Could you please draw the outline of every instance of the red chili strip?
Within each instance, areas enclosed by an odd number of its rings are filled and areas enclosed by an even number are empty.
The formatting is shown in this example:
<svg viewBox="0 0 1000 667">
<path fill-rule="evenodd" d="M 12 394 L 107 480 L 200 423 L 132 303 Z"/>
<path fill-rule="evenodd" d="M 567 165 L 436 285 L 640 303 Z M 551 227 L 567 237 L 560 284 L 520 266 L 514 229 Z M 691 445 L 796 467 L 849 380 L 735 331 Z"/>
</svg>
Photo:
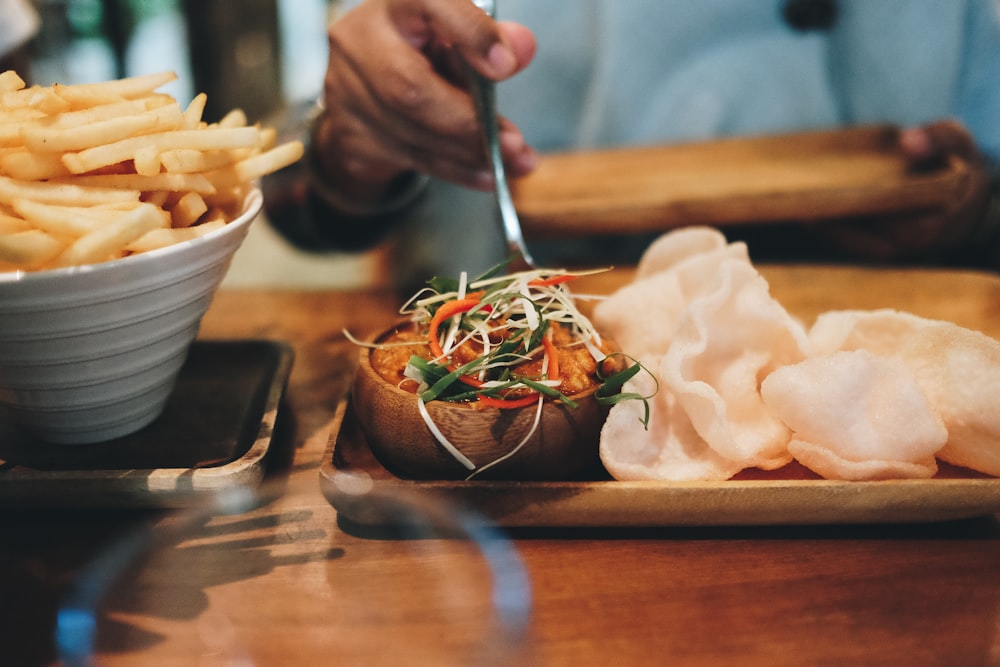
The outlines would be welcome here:
<svg viewBox="0 0 1000 667">
<path fill-rule="evenodd" d="M 441 305 L 435 312 L 429 325 L 428 334 L 428 342 L 432 352 L 437 358 L 445 358 L 445 354 L 439 340 L 438 331 L 443 322 L 454 315 L 470 311 L 480 305 L 482 292 L 469 293 L 466 298 L 449 302 Z M 477 388 L 481 387 L 483 383 L 475 377 L 468 375 L 461 375 L 458 379 L 465 384 Z M 490 310 L 491 306 L 487 304 L 483 306 L 483 310 Z M 449 367 L 452 371 L 458 366 L 452 363 Z"/>
<path fill-rule="evenodd" d="M 489 407 L 504 409 L 511 409 L 527 407 L 535 403 L 539 397 L 539 392 L 533 391 L 529 395 L 516 399 L 505 399 L 486 396 L 479 396 L 478 401 Z M 558 357 L 558 351 L 550 334 L 542 338 L 544 353 L 548 360 L 547 376 L 549 380 L 558 380 L 560 376 Z"/>
<path fill-rule="evenodd" d="M 547 278 L 538 278 L 528 281 L 527 285 L 537 287 L 552 286 L 570 281 L 576 279 L 578 276 L 570 274 L 561 274 L 563 275 L 558 275 Z"/>
<path fill-rule="evenodd" d="M 537 402 L 539 395 L 537 392 L 531 392 L 531 394 L 518 399 L 510 399 L 496 398 L 488 396 L 478 396 L 479 402 L 486 406 L 503 409 L 512 409 L 526 407 L 532 405 Z"/>
<path fill-rule="evenodd" d="M 428 332 L 428 339 L 431 350 L 436 357 L 443 358 L 445 354 L 438 339 L 438 330 L 443 322 L 454 315 L 470 311 L 476 307 L 481 303 L 478 296 L 462 299 L 448 302 L 440 306 L 435 313 L 430 322 Z"/>
</svg>

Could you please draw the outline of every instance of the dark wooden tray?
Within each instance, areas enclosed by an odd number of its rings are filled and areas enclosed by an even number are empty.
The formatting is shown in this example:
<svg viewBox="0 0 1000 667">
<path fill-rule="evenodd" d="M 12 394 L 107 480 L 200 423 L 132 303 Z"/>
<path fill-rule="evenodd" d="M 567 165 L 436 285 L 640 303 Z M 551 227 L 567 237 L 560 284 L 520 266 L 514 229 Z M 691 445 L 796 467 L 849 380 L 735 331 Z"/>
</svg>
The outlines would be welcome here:
<svg viewBox="0 0 1000 667">
<path fill-rule="evenodd" d="M 966 187 L 970 168 L 958 159 L 920 172 L 909 167 L 897 145 L 897 128 L 886 126 L 866 126 L 839 130 L 725 139 L 669 145 L 606 149 L 544 155 L 536 172 L 512 182 L 512 193 L 527 236 L 542 238 L 656 232 L 691 224 L 730 225 L 830 220 L 861 216 L 913 214 L 945 208 Z"/>
<path fill-rule="evenodd" d="M 137 433 L 103 443 L 78 446 L 53 445 L 36 440 L 17 427 L 4 412 L 0 412 L 0 507 L 21 508 L 64 506 L 112 506 L 167 507 L 184 505 L 200 494 L 239 484 L 257 485 L 263 477 L 263 458 L 270 448 L 280 400 L 294 359 L 290 346 L 283 342 L 260 340 L 238 341 L 195 341 L 162 416 Z"/>
<path fill-rule="evenodd" d="M 322 491 L 341 516 L 354 524 L 376 526 L 384 522 L 377 505 L 354 493 L 360 480 L 405 494 L 428 494 L 467 509 L 471 509 L 502 527 L 639 527 L 864 524 L 926 522 L 971 518 L 1000 512 L 1000 480 L 943 464 L 938 476 L 929 480 L 908 479 L 867 482 L 848 482 L 819 479 L 796 464 L 768 473 L 754 471 L 722 482 L 624 482 L 612 480 L 602 469 L 582 479 L 563 481 L 449 481 L 400 479 L 384 468 L 371 451 L 355 419 L 349 396 L 338 407 L 329 444 L 320 470 Z"/>
</svg>

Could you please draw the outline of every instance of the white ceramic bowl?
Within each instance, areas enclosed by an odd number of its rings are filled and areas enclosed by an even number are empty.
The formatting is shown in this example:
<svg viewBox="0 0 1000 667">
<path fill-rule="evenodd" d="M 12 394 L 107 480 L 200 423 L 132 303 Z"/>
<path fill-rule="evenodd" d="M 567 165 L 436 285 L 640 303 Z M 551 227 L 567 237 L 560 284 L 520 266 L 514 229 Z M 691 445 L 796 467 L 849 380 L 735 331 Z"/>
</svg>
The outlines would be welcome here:
<svg viewBox="0 0 1000 667">
<path fill-rule="evenodd" d="M 163 410 L 203 316 L 251 224 L 262 208 L 262 194 L 255 189 L 248 197 L 242 214 L 223 228 L 193 240 L 110 262 L 35 272 L 0 273 L 0 404 L 13 420 L 42 440 L 60 444 L 85 444 L 109 440 L 135 432 L 152 422 Z"/>
</svg>

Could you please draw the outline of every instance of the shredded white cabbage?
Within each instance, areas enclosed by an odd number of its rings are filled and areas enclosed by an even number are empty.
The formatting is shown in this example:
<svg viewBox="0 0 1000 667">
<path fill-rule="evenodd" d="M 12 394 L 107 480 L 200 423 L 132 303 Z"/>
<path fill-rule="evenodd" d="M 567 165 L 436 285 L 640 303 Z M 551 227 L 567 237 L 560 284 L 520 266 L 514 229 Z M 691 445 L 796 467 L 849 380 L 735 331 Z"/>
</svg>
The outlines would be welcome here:
<svg viewBox="0 0 1000 667">
<path fill-rule="evenodd" d="M 436 308 L 451 301 L 470 298 L 470 295 L 482 293 L 480 303 L 470 310 L 450 318 L 438 333 L 443 359 L 436 359 L 436 363 L 445 363 L 457 349 L 471 341 L 481 349 L 481 355 L 467 372 L 483 383 L 481 389 L 500 387 L 515 389 L 529 386 L 515 380 L 488 380 L 486 374 L 499 368 L 512 367 L 543 353 L 541 345 L 501 357 L 497 352 L 501 341 L 520 340 L 525 348 L 532 335 L 546 322 L 558 323 L 569 328 L 598 362 L 606 356 L 600 351 L 601 339 L 593 325 L 576 307 L 575 299 L 566 282 L 543 283 L 548 279 L 591 274 L 606 270 L 572 272 L 556 269 L 537 269 L 468 282 L 467 273 L 461 273 L 455 291 L 440 293 L 429 287 L 421 290 L 408 300 L 399 311 L 422 326 L 430 322 Z M 545 396 L 538 394 L 534 421 L 528 434 L 507 454 L 479 468 L 448 440 L 433 421 L 423 400 L 418 398 L 418 407 L 425 422 L 437 441 L 471 473 L 469 479 L 513 456 L 527 443 L 538 428 Z M 403 374 L 427 387 L 427 383 L 420 372 L 409 368 Z M 532 381 L 556 389 L 561 382 L 543 377 Z M 542 373 L 546 374 L 549 360 L 544 357 Z"/>
</svg>

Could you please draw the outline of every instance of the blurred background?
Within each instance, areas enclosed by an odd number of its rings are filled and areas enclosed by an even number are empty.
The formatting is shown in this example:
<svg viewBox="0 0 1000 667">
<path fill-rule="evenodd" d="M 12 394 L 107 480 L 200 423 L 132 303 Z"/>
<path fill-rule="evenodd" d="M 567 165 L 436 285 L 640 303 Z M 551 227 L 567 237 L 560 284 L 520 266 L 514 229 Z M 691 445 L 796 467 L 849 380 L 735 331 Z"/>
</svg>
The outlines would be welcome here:
<svg viewBox="0 0 1000 667">
<path fill-rule="evenodd" d="M 328 56 L 326 26 L 338 10 L 338 0 L 32 0 L 41 18 L 40 30 L 27 52 L 30 79 L 33 84 L 86 83 L 167 70 L 177 72 L 178 80 L 160 89 L 176 98 L 183 107 L 199 91 L 209 95 L 204 118 L 213 122 L 235 107 L 245 111 L 250 121 L 276 127 L 288 138 L 301 132 L 304 112 L 320 94 Z M 268 287 L 310 289 L 348 289 L 384 281 L 384 254 L 379 251 L 356 253 L 307 253 L 292 246 L 262 219 L 255 224 L 231 266 L 223 287 Z"/>
<path fill-rule="evenodd" d="M 88 82 L 165 70 L 176 71 L 180 79 L 167 91 L 184 103 L 200 90 L 209 93 L 208 120 L 215 120 L 231 108 L 241 107 L 253 121 L 265 119 L 291 101 L 314 98 L 319 92 L 328 54 L 324 27 L 337 3 L 330 0 L 33 0 L 41 17 L 41 30 L 31 50 L 32 79 L 39 84 Z"/>
</svg>

